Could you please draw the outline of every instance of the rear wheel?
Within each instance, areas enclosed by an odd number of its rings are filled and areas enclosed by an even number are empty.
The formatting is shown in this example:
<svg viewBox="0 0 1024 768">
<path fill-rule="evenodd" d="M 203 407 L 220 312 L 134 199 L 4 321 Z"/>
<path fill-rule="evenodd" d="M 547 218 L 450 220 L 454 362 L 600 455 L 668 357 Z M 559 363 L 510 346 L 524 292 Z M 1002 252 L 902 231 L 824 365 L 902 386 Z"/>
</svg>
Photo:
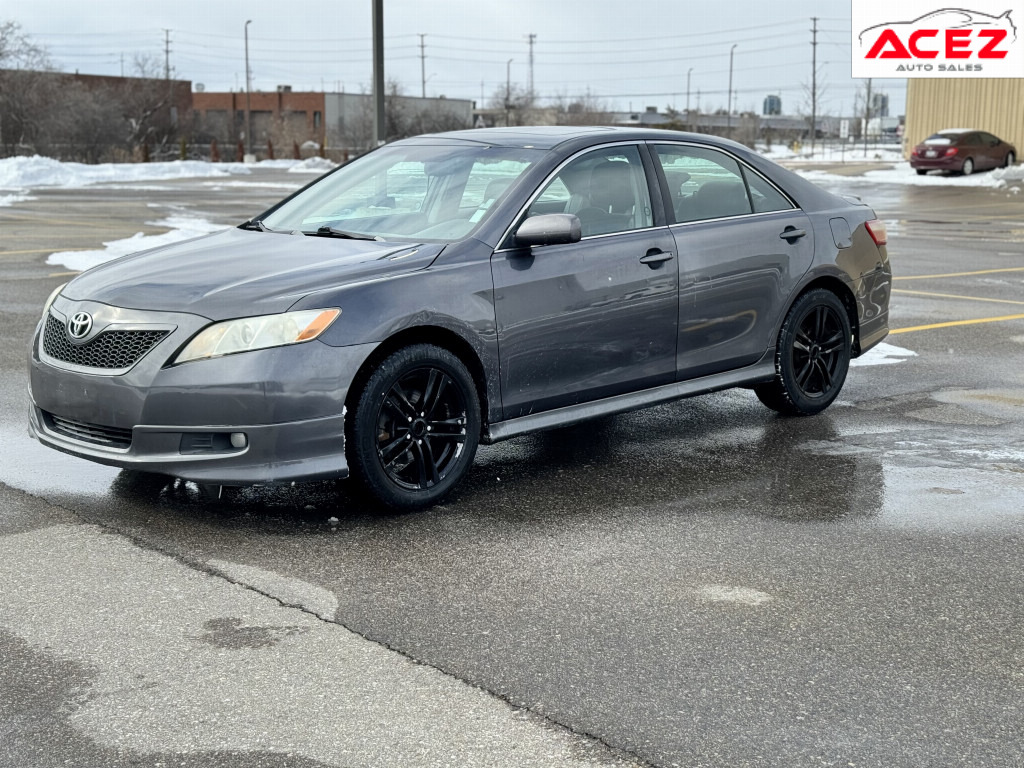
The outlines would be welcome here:
<svg viewBox="0 0 1024 768">
<path fill-rule="evenodd" d="M 827 408 L 837 397 L 845 381 L 851 355 L 852 340 L 849 319 L 842 303 L 833 292 L 823 289 L 815 289 L 801 296 L 790 310 L 780 332 L 776 353 L 776 377 L 770 382 L 756 386 L 755 391 L 760 401 L 769 408 L 786 415 L 813 415 Z"/>
<path fill-rule="evenodd" d="M 1014 152 L 1011 151 L 1007 154 L 1005 159 L 1004 166 L 1008 168 L 1015 165 L 1016 159 Z"/>
<path fill-rule="evenodd" d="M 966 158 L 963 163 L 961 170 L 962 175 L 967 176 L 972 174 L 974 170 L 974 161 L 970 158 Z"/>
<path fill-rule="evenodd" d="M 464 364 L 448 350 L 430 344 L 417 344 L 397 351 L 385 359 L 371 375 L 362 391 L 348 427 L 349 453 L 354 475 L 375 499 L 394 509 L 405 510 L 419 509 L 437 502 L 456 485 L 472 465 L 480 434 L 480 404 L 474 381 Z"/>
<path fill-rule="evenodd" d="M 919 168 L 920 169 L 916 169 L 916 171 L 917 175 L 922 176 L 926 174 L 927 173 L 927 169 L 923 169 Z"/>
</svg>

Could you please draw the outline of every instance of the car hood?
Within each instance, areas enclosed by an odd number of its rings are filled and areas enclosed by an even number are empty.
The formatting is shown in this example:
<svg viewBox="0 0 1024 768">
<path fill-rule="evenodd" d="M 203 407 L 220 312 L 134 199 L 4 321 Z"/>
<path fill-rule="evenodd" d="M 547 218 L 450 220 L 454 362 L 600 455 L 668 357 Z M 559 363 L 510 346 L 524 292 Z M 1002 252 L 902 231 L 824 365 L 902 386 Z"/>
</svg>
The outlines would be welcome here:
<svg viewBox="0 0 1024 768">
<path fill-rule="evenodd" d="M 90 300 L 130 309 L 189 312 L 215 320 L 285 311 L 306 294 L 348 283 L 422 269 L 432 263 L 444 248 L 444 244 L 405 244 L 230 229 L 211 235 L 130 255 L 90 269 L 70 282 L 61 294 L 72 300 Z"/>
</svg>

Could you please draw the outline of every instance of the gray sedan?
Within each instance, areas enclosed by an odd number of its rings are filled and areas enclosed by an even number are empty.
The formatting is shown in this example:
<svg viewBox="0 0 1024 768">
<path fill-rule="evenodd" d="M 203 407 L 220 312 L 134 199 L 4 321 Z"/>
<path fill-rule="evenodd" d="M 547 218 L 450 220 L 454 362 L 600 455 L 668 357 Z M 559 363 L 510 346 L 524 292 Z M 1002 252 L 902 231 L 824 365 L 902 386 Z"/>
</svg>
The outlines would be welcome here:
<svg viewBox="0 0 1024 768">
<path fill-rule="evenodd" d="M 433 504 L 471 468 L 477 445 L 729 387 L 750 387 L 765 405 L 785 415 L 812 415 L 828 407 L 843 387 L 850 361 L 886 337 L 891 277 L 884 226 L 861 201 L 837 198 L 736 143 L 704 135 L 606 128 L 518 128 L 467 131 L 413 138 L 384 146 L 332 172 L 237 228 L 127 257 L 94 268 L 54 291 L 45 308 L 30 353 L 30 431 L 45 445 L 99 463 L 181 477 L 212 488 L 352 476 L 383 505 L 404 510 Z"/>
</svg>

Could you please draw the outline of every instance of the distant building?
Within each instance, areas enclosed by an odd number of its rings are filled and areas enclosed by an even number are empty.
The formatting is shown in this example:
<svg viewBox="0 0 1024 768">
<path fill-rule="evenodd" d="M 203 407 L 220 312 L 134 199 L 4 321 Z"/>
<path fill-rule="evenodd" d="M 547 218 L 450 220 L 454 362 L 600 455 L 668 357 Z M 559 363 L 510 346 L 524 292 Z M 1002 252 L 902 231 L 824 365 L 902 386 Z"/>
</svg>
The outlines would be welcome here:
<svg viewBox="0 0 1024 768">
<path fill-rule="evenodd" d="M 871 98 L 871 114 L 875 117 L 889 117 L 889 98 L 888 94 L 875 92 Z"/>
<path fill-rule="evenodd" d="M 763 110 L 762 114 L 766 116 L 777 116 L 782 114 L 782 101 L 779 95 L 771 94 L 766 96 L 763 103 Z"/>
<path fill-rule="evenodd" d="M 365 150 L 370 146 L 373 120 L 373 97 L 369 94 L 310 92 L 297 92 L 284 84 L 272 92 L 250 92 L 248 96 L 253 150 L 263 152 L 271 140 L 283 157 L 287 156 L 293 145 L 301 146 L 309 142 L 343 154 Z M 400 96 L 387 96 L 386 115 L 389 133 L 417 133 L 473 127 L 473 103 L 469 100 Z M 197 92 L 193 94 L 194 132 L 197 142 L 207 142 L 215 138 L 221 144 L 231 145 L 244 140 L 247 94 L 243 92 Z"/>
</svg>

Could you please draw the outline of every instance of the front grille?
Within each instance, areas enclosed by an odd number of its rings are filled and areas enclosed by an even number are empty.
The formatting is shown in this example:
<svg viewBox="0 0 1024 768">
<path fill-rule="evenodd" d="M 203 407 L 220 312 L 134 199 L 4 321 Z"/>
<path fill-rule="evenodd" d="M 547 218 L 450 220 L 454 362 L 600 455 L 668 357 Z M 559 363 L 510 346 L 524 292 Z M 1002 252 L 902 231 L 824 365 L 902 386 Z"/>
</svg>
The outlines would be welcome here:
<svg viewBox="0 0 1024 768">
<path fill-rule="evenodd" d="M 81 441 L 112 447 L 126 449 L 131 446 L 132 438 L 132 430 L 110 427 L 71 420 L 48 413 L 44 413 L 46 420 L 53 431 Z"/>
<path fill-rule="evenodd" d="M 49 357 L 64 362 L 84 367 L 113 370 L 130 368 L 168 334 L 167 330 L 106 330 L 88 343 L 79 345 L 71 343 L 67 336 L 63 323 L 52 315 L 48 315 L 43 337 L 43 349 Z"/>
</svg>

